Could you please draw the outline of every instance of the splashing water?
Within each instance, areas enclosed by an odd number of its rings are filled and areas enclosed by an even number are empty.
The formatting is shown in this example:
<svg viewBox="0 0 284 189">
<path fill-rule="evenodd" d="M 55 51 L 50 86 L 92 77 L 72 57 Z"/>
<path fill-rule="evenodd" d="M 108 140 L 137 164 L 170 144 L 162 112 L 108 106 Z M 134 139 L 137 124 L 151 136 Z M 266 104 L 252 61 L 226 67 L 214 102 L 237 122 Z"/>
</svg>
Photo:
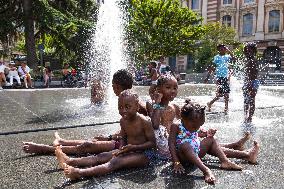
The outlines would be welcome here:
<svg viewBox="0 0 284 189">
<path fill-rule="evenodd" d="M 107 94 L 105 99 L 108 101 L 112 99 L 113 93 L 111 87 L 111 80 L 112 76 L 117 70 L 122 69 L 127 67 L 125 53 L 124 49 L 126 48 L 124 41 L 124 30 L 125 22 L 123 18 L 124 16 L 118 5 L 119 2 L 114 0 L 108 0 L 101 4 L 100 6 L 98 15 L 98 19 L 94 36 L 93 36 L 91 41 L 92 45 L 90 61 L 90 76 L 92 81 L 100 81 L 107 89 Z M 113 104 L 110 101 L 109 104 Z"/>
</svg>

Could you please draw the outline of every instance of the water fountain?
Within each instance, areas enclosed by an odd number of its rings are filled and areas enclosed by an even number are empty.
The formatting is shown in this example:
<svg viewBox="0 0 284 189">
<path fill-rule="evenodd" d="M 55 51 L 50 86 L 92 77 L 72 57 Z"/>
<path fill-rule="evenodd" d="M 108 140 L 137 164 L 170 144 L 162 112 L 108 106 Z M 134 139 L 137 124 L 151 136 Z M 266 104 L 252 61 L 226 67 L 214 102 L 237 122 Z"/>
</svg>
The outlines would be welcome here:
<svg viewBox="0 0 284 189">
<path fill-rule="evenodd" d="M 123 18 L 124 17 L 123 13 L 118 5 L 119 1 L 108 0 L 100 4 L 98 16 L 98 20 L 96 25 L 96 29 L 90 43 L 93 44 L 90 54 L 88 57 L 90 64 L 91 79 L 92 91 L 97 89 L 99 91 L 103 91 L 98 95 L 101 95 L 98 100 L 102 101 L 106 100 L 107 101 L 111 100 L 113 93 L 111 87 L 111 77 L 117 70 L 122 69 L 127 67 L 125 54 L 124 31 L 125 22 Z M 97 96 L 94 93 L 93 96 Z M 103 94 L 107 94 L 106 96 Z"/>
</svg>

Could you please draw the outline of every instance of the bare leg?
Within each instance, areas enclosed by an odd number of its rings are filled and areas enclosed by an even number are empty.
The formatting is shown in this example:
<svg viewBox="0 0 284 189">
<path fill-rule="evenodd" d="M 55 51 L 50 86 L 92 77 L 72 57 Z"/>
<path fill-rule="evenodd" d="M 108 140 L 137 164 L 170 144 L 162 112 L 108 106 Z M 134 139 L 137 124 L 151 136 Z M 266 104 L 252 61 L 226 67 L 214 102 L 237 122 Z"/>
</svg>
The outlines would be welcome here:
<svg viewBox="0 0 284 189">
<path fill-rule="evenodd" d="M 221 163 L 221 168 L 228 169 L 241 170 L 242 168 L 242 167 L 230 161 L 227 157 L 218 143 L 215 139 L 214 137 L 207 137 L 201 141 L 200 147 L 201 149 L 199 155 L 199 157 L 204 157 L 206 154 L 207 153 L 214 156 L 218 157 Z"/>
<path fill-rule="evenodd" d="M 81 177 L 99 176 L 107 174 L 119 169 L 124 168 L 142 167 L 147 165 L 149 162 L 148 158 L 143 154 L 141 153 L 129 153 L 131 154 L 127 154 L 121 155 L 117 157 L 112 158 L 109 162 L 97 166 L 84 169 L 75 168 L 71 166 L 67 165 L 64 165 L 64 175 L 72 180 L 78 179 Z"/>
<path fill-rule="evenodd" d="M 111 160 L 115 151 L 101 153 L 97 155 L 90 156 L 78 158 L 71 158 L 66 155 L 62 150 L 60 146 L 59 146 L 57 147 L 56 148 L 55 153 L 58 161 L 61 168 L 64 168 L 64 165 L 62 164 L 66 163 L 67 165 L 83 167 L 90 166 L 94 166 L 100 164 L 105 163 Z"/>
<path fill-rule="evenodd" d="M 23 142 L 23 146 L 22 148 L 24 152 L 32 154 L 53 154 L 55 150 L 56 149 L 52 146 L 47 145 L 43 144 L 39 144 L 31 142 Z"/>
<path fill-rule="evenodd" d="M 190 143 L 184 143 L 182 144 L 181 144 L 179 149 L 178 152 L 179 156 L 183 157 L 188 161 L 192 163 L 198 167 L 203 173 L 205 178 L 205 182 L 212 184 L 214 184 L 216 179 L 211 170 L 205 165 L 204 164 L 201 160 L 194 152 L 192 148 L 189 144 Z"/>
<path fill-rule="evenodd" d="M 222 148 L 223 147 L 231 149 L 243 151 L 244 149 L 244 145 L 249 139 L 251 135 L 249 134 L 251 133 L 245 133 L 245 136 L 236 142 L 223 144 L 222 143 L 220 144 Z"/>
<path fill-rule="evenodd" d="M 115 149 L 115 142 L 113 141 L 98 141 L 94 142 L 86 142 L 80 145 L 72 146 L 63 146 L 61 147 L 63 152 L 67 154 L 77 154 L 96 153 L 107 152 Z M 43 144 L 39 144 L 31 142 L 24 142 L 23 145 L 23 149 L 26 153 L 37 154 L 54 154 L 55 150 L 55 148 L 56 147 Z"/>
<path fill-rule="evenodd" d="M 219 97 L 217 94 L 216 97 L 214 97 L 211 101 L 207 103 L 208 111 L 209 112 L 211 112 L 211 108 L 213 103 L 219 99 Z"/>
<path fill-rule="evenodd" d="M 249 111 L 248 114 L 249 114 L 247 118 L 246 122 L 250 123 L 252 120 L 253 114 L 254 116 L 255 106 L 255 96 L 251 97 L 251 98 L 249 106 L 251 107 L 249 107 Z"/>
<path fill-rule="evenodd" d="M 55 139 L 53 143 L 54 146 L 60 146 L 58 145 L 67 146 L 74 146 L 83 144 L 83 143 L 87 141 L 85 140 L 68 140 L 61 138 L 58 132 L 56 132 L 54 133 Z"/>
<path fill-rule="evenodd" d="M 248 105 L 246 98 L 244 101 L 244 118 L 245 122 L 246 122 L 248 114 L 249 108 L 249 103 Z"/>
<path fill-rule="evenodd" d="M 228 158 L 232 158 L 243 159 L 249 161 L 251 163 L 255 164 L 256 162 L 257 157 L 259 150 L 259 145 L 255 140 L 254 142 L 254 146 L 252 148 L 247 151 L 241 151 L 235 150 L 224 148 L 222 148 L 222 149 Z"/>
<path fill-rule="evenodd" d="M 228 107 L 229 97 L 229 93 L 225 93 L 224 95 L 225 105 L 224 113 L 227 114 L 228 112 Z"/>
</svg>

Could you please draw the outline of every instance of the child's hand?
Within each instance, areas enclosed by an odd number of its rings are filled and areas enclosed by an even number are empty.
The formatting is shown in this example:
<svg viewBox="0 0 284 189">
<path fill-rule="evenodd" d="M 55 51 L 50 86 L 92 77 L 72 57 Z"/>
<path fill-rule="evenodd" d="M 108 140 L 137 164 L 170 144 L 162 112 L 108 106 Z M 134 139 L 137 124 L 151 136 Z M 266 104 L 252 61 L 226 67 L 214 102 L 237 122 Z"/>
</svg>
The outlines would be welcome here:
<svg viewBox="0 0 284 189">
<path fill-rule="evenodd" d="M 160 103 L 163 96 L 164 95 L 160 93 L 156 90 L 153 95 L 154 99 L 154 103 L 159 104 Z"/>
<path fill-rule="evenodd" d="M 101 135 L 99 136 L 94 137 L 94 140 L 103 141 L 105 141 L 109 139 L 105 136 Z"/>
<path fill-rule="evenodd" d="M 207 131 L 205 129 L 201 128 L 200 129 L 198 133 L 198 137 L 202 138 L 207 137 Z"/>
<path fill-rule="evenodd" d="M 178 163 L 174 163 L 174 167 L 173 168 L 174 172 L 179 174 L 184 173 L 185 173 L 185 170 L 183 166 L 182 167 L 182 163 L 181 165 L 179 161 Z"/>
<path fill-rule="evenodd" d="M 215 134 L 217 130 L 215 129 L 210 128 L 207 132 L 207 137 L 213 137 Z"/>
<path fill-rule="evenodd" d="M 122 147 L 121 148 L 118 152 L 117 152 L 113 154 L 113 155 L 117 156 L 124 153 L 129 152 L 134 150 L 134 145 L 130 144 L 127 145 Z"/>
</svg>

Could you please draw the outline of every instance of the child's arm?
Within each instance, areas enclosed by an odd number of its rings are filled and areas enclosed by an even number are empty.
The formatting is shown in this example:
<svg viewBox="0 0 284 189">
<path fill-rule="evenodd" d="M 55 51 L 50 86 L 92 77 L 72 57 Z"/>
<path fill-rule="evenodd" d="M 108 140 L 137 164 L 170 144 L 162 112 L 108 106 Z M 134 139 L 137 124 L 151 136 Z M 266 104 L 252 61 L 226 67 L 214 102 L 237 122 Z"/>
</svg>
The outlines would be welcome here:
<svg viewBox="0 0 284 189">
<path fill-rule="evenodd" d="M 198 133 L 198 137 L 202 138 L 207 137 L 214 137 L 215 134 L 217 130 L 215 129 L 213 129 L 211 128 L 206 131 L 206 130 L 202 128 L 200 129 L 199 129 Z"/>
<path fill-rule="evenodd" d="M 154 98 L 154 103 L 152 105 L 152 113 L 151 117 L 152 125 L 155 130 L 158 129 L 159 129 L 161 117 L 163 112 L 162 109 L 164 108 L 160 106 L 160 103 L 163 95 L 157 91 L 156 90 L 154 96 L 155 100 Z"/>
<path fill-rule="evenodd" d="M 215 70 L 215 62 L 214 64 L 215 60 L 215 56 L 214 59 L 211 63 L 210 62 L 207 68 L 207 74 L 204 80 L 204 83 L 208 83 L 208 81 L 211 75 Z"/>
<path fill-rule="evenodd" d="M 176 115 L 176 119 L 181 119 L 181 114 L 180 107 L 178 105 L 174 104 L 175 111 Z"/>
<path fill-rule="evenodd" d="M 170 131 L 168 142 L 169 148 L 170 151 L 173 164 L 174 167 L 173 168 L 175 173 L 183 173 L 185 172 L 183 166 L 181 164 L 177 155 L 176 148 L 176 138 L 178 131 L 178 125 L 174 124 L 172 124 Z"/>
</svg>

